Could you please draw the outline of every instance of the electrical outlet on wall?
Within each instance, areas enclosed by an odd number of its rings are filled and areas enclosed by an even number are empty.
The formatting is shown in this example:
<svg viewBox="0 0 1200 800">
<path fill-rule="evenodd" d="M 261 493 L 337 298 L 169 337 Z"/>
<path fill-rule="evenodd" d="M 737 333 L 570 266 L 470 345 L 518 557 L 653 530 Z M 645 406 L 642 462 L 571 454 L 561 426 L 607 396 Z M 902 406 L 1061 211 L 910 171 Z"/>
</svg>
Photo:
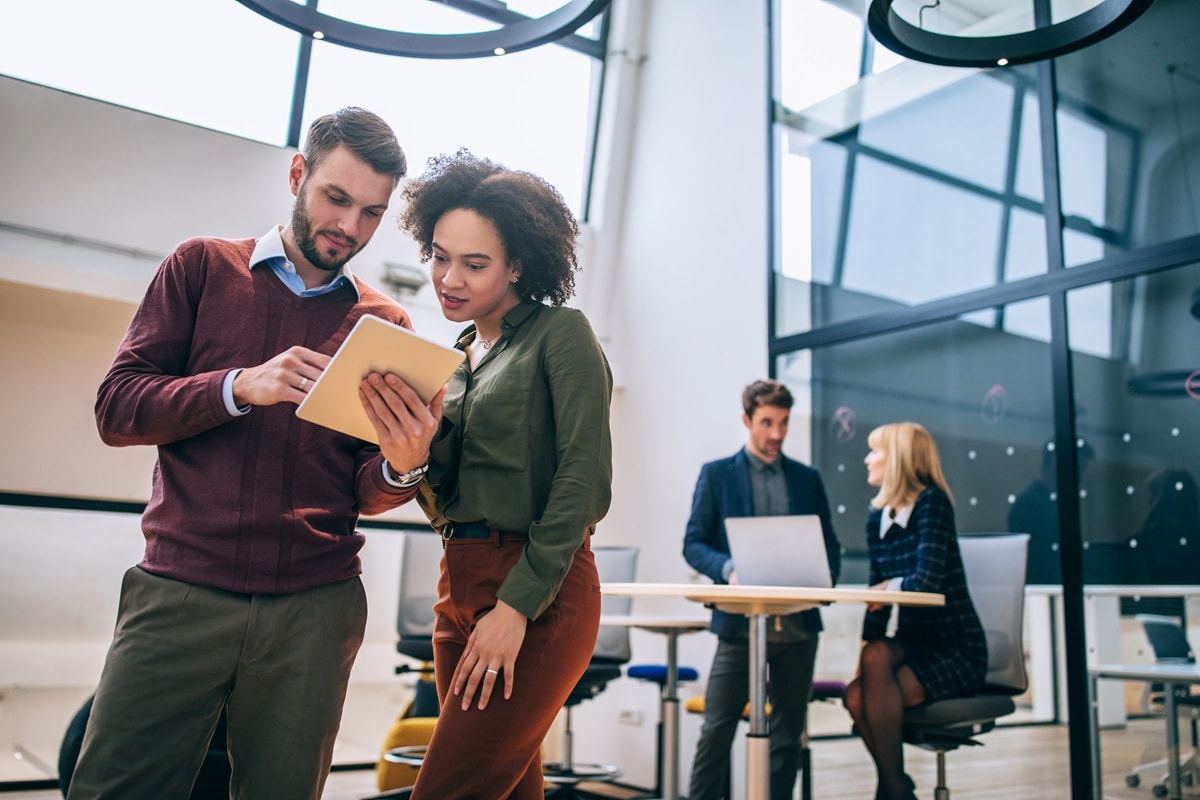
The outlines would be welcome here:
<svg viewBox="0 0 1200 800">
<path fill-rule="evenodd" d="M 635 707 L 624 707 L 619 710 L 618 717 L 618 723 L 631 726 L 642 726 L 644 717 L 642 710 Z"/>
</svg>

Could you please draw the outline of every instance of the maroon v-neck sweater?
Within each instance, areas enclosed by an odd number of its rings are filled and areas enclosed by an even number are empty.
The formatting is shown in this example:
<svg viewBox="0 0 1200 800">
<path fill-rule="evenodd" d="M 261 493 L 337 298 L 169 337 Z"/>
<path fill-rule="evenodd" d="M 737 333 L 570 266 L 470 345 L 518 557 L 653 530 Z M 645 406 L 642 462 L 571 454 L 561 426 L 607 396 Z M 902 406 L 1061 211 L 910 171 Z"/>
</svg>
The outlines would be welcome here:
<svg viewBox="0 0 1200 800">
<path fill-rule="evenodd" d="M 355 529 L 359 514 L 377 514 L 411 499 L 416 489 L 395 489 L 382 478 L 382 455 L 376 446 L 296 418 L 294 403 L 254 408 L 244 416 L 230 416 L 221 393 L 229 370 L 258 365 L 296 344 L 331 355 L 364 312 L 399 322 L 400 309 L 391 299 L 359 281 L 359 296 L 348 286 L 317 297 L 300 298 L 283 285 L 270 268 L 247 268 L 256 241 L 200 238 L 185 241 L 161 264 L 99 389 L 95 409 L 100 436 L 109 446 L 155 445 L 158 449 L 150 500 L 141 522 L 147 545 L 141 567 L 152 573 L 211 587 L 243 593 L 289 593 L 356 576 L 363 537 Z"/>
</svg>

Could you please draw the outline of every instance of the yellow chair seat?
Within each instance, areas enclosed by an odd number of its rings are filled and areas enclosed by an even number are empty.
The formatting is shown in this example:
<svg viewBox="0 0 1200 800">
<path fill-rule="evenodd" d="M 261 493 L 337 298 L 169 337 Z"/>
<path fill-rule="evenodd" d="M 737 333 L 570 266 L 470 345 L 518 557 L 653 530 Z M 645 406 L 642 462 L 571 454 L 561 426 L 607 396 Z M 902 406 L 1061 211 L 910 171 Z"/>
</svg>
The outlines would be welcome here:
<svg viewBox="0 0 1200 800">
<path fill-rule="evenodd" d="M 705 710 L 705 698 L 702 696 L 694 696 L 685 701 L 685 710 L 689 713 L 704 715 Z M 742 719 L 749 720 L 750 710 L 748 702 L 743 708 Z M 768 702 L 765 707 L 765 711 L 769 715 L 771 711 L 771 706 Z"/>
<path fill-rule="evenodd" d="M 376 783 L 380 792 L 411 786 L 415 783 L 418 767 L 401 763 L 390 762 L 383 758 L 383 753 L 396 747 L 429 745 L 438 717 L 410 717 L 397 719 L 385 738 L 381 748 L 381 754 L 376 766 Z"/>
</svg>

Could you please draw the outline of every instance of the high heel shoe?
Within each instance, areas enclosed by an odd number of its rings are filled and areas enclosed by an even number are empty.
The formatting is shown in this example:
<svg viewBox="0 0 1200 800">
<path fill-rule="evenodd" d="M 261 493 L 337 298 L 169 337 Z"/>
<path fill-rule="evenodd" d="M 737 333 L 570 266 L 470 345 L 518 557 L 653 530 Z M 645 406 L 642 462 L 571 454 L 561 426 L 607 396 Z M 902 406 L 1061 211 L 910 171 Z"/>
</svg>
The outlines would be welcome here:
<svg viewBox="0 0 1200 800">
<path fill-rule="evenodd" d="M 902 777 L 906 788 L 906 792 L 904 796 L 903 800 L 917 800 L 915 793 L 915 781 L 905 772 Z M 875 800 L 881 800 L 882 796 L 882 787 L 877 785 L 877 789 L 875 795 Z"/>
</svg>

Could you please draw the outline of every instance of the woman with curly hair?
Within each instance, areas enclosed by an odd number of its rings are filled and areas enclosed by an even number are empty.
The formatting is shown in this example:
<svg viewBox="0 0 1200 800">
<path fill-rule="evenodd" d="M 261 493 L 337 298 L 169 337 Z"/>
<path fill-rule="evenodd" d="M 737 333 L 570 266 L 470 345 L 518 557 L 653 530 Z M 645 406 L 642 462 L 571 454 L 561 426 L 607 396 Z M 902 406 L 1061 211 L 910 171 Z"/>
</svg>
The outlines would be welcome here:
<svg viewBox="0 0 1200 800">
<path fill-rule="evenodd" d="M 583 313 L 561 306 L 573 293 L 578 225 L 559 193 L 544 180 L 461 151 L 431 159 L 423 176 L 405 186 L 401 226 L 419 243 L 423 261 L 432 260 L 432 281 L 445 318 L 468 324 L 457 343 L 468 357 L 448 383 L 441 430 L 435 438 L 419 503 L 445 542 L 435 613 L 434 660 L 441 712 L 413 791 L 415 800 L 449 800 L 453 798 L 544 798 L 540 747 L 557 714 L 590 661 L 601 617 L 599 582 L 589 542 L 595 526 L 608 510 L 611 494 L 610 371 L 604 354 Z"/>
<path fill-rule="evenodd" d="M 878 782 L 876 800 L 914 799 L 915 784 L 904 771 L 902 729 L 904 709 L 932 701 L 976 694 L 985 679 L 988 658 L 985 635 L 969 594 L 958 544 L 952 500 L 933 437 L 918 423 L 902 422 L 880 426 L 868 435 L 869 452 L 865 459 L 869 486 L 879 487 L 866 527 L 871 589 L 944 593 L 944 607 L 901 606 L 894 637 L 886 636 L 892 605 L 870 604 L 864 619 L 858 674 L 846 689 L 844 703 L 876 765 Z"/>
</svg>

